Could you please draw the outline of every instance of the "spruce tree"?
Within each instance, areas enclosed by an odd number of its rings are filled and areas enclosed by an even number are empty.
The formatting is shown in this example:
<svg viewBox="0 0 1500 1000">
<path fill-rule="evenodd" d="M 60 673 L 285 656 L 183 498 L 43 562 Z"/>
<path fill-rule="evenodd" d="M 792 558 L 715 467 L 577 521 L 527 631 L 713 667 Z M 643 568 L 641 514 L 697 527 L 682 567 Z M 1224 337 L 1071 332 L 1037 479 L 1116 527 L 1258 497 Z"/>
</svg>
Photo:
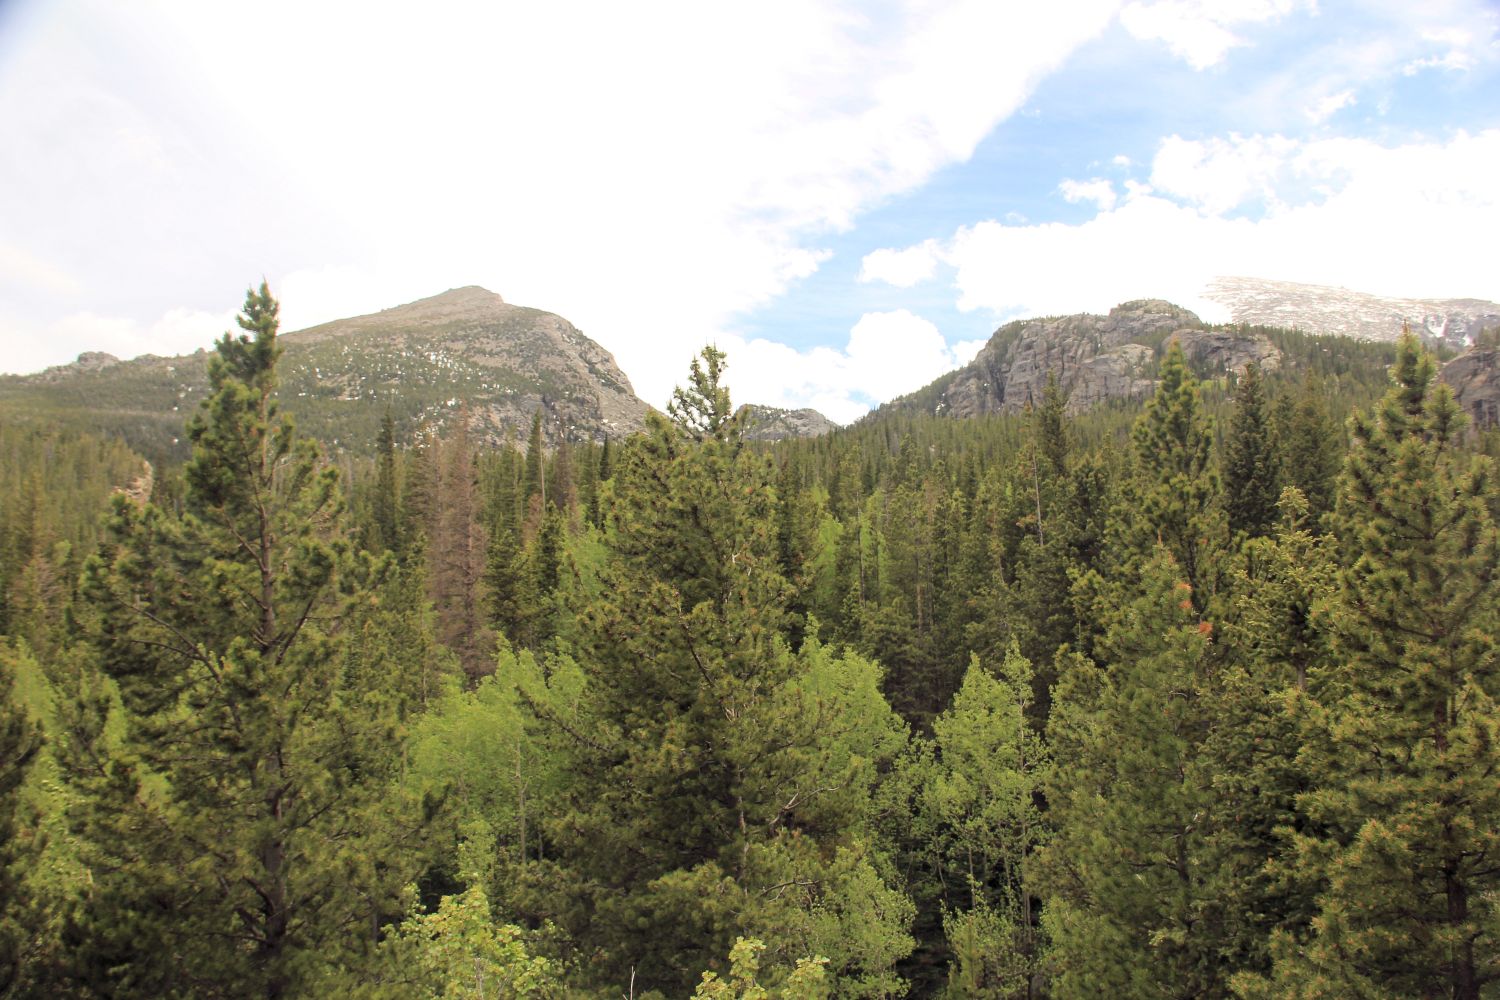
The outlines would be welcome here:
<svg viewBox="0 0 1500 1000">
<path fill-rule="evenodd" d="M 185 469 L 184 509 L 179 513 L 117 495 L 101 549 L 86 567 L 87 622 L 97 663 L 118 686 L 123 731 L 116 742 L 99 720 L 109 702 L 84 670 L 77 678 L 67 757 L 90 805 L 81 818 L 94 882 L 78 936 L 78 976 L 103 995 L 286 996 L 296 993 L 329 967 L 356 957 L 374 920 L 399 912 L 398 889 L 421 861 L 397 847 L 402 803 L 388 792 L 400 755 L 395 698 L 380 695 L 395 679 L 379 661 L 347 662 L 343 624 L 383 567 L 352 551 L 345 533 L 336 470 L 323 463 L 314 444 L 298 436 L 275 402 L 278 305 L 264 284 L 248 293 L 239 323 L 245 335 L 226 334 L 209 360 L 210 395 L 188 426 L 194 454 Z"/>
<path fill-rule="evenodd" d="M 1224 474 L 1225 506 L 1230 531 L 1250 537 L 1262 537 L 1276 524 L 1276 506 L 1280 493 L 1278 455 L 1259 366 L 1252 362 L 1247 364 L 1235 387 L 1233 411 L 1224 448 Z"/>
<path fill-rule="evenodd" d="M 1334 508 L 1336 496 L 1336 482 L 1344 459 L 1345 443 L 1343 429 L 1329 414 L 1326 385 L 1315 374 L 1309 374 L 1300 389 L 1296 400 L 1279 424 L 1278 435 L 1282 441 L 1282 480 L 1288 485 L 1295 485 L 1306 497 L 1314 525 Z"/>
<path fill-rule="evenodd" d="M 1500 975 L 1497 943 L 1500 839 L 1500 666 L 1495 637 L 1500 626 L 1499 539 L 1487 505 L 1493 489 L 1488 461 L 1460 449 L 1461 416 L 1447 386 L 1434 383 L 1435 362 L 1408 333 L 1399 344 L 1389 390 L 1373 415 L 1352 420 L 1353 441 L 1334 518 L 1340 553 L 1339 595 L 1328 606 L 1335 653 L 1328 667 L 1310 676 L 1308 696 L 1297 703 L 1305 740 L 1299 761 L 1314 786 L 1299 799 L 1299 821 L 1287 830 L 1291 852 L 1285 864 L 1290 876 L 1316 892 L 1316 916 L 1279 937 L 1273 977 L 1241 983 L 1245 995 L 1309 997 L 1448 997 L 1471 1000 L 1492 994 Z"/>
</svg>

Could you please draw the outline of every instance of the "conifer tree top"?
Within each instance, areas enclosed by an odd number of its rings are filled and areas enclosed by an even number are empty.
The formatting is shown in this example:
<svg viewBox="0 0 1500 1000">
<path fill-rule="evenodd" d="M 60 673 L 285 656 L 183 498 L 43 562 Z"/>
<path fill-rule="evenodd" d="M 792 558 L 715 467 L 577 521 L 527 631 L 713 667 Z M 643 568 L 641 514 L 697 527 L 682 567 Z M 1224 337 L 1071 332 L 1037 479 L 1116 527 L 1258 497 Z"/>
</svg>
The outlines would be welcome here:
<svg viewBox="0 0 1500 1000">
<path fill-rule="evenodd" d="M 688 387 L 676 387 L 667 411 L 677 426 L 688 435 L 698 441 L 712 440 L 725 441 L 738 437 L 739 427 L 734 417 L 728 387 L 720 382 L 727 366 L 725 353 L 710 345 L 704 348 L 699 356 L 691 362 Z"/>
</svg>

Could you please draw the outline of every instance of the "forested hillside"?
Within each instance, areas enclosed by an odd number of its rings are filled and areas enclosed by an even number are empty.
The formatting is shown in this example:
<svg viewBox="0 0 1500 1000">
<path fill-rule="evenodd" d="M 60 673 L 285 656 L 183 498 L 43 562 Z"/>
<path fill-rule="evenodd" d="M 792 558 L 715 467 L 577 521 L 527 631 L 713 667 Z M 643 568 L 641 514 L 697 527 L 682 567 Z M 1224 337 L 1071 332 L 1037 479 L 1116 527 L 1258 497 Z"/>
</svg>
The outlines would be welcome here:
<svg viewBox="0 0 1500 1000">
<path fill-rule="evenodd" d="M 816 438 L 758 441 L 729 394 L 733 361 L 711 347 L 691 362 L 671 406 L 630 439 L 548 444 L 539 410 L 524 449 L 483 445 L 463 410 L 403 446 L 389 414 L 357 458 L 335 461 L 280 410 L 278 305 L 263 284 L 212 357 L 201 405 L 185 418 L 186 464 L 149 466 L 114 439 L 7 416 L 0 435 L 0 995 L 34 997 L 1370 998 L 1500 996 L 1499 553 L 1492 435 L 1470 428 L 1417 339 L 1376 346 L 1265 329 L 1239 331 L 1276 347 L 1277 368 L 1193 366 L 1177 339 L 1137 345 L 1155 390 L 1075 414 L 1055 376 L 1026 405 L 963 420 L 897 406 Z M 913 397 L 936 401 L 951 379 Z"/>
</svg>

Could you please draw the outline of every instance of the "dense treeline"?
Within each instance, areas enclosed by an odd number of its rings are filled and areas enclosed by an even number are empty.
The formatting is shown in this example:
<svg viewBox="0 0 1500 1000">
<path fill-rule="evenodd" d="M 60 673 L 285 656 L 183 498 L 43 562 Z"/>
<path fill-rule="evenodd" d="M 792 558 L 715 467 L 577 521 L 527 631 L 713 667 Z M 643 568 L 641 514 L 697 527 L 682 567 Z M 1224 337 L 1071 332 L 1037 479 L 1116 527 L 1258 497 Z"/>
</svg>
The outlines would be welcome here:
<svg viewBox="0 0 1500 1000">
<path fill-rule="evenodd" d="M 209 396 L 188 425 L 192 461 L 153 477 L 119 445 L 38 427 L 0 427 L 5 635 L 0 684 L 0 993 L 67 997 L 522 996 L 1049 997 L 1494 997 L 1500 838 L 1495 492 L 1488 460 L 1415 340 L 1380 349 L 1286 337 L 1284 368 L 1204 380 L 1165 342 L 1154 399 L 1071 418 L 1054 383 L 1034 411 L 971 422 L 884 413 L 826 438 L 761 446 L 742 441 L 717 350 L 705 350 L 667 411 L 629 442 L 544 448 L 539 417 L 524 449 L 477 450 L 461 418 L 403 448 L 388 417 L 367 460 L 332 466 L 277 408 L 276 303 L 262 286 L 211 362 Z"/>
</svg>

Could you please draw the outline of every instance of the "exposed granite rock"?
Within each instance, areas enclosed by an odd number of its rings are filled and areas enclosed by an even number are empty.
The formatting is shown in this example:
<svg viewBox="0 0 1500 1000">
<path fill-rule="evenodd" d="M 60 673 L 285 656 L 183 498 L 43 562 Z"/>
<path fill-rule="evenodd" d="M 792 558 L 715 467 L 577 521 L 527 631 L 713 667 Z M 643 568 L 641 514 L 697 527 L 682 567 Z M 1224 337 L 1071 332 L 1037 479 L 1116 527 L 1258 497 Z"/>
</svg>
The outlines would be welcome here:
<svg viewBox="0 0 1500 1000">
<path fill-rule="evenodd" d="M 1201 377 L 1211 377 L 1230 371 L 1243 372 L 1248 363 L 1255 362 L 1263 372 L 1276 371 L 1280 366 L 1282 352 L 1263 335 L 1217 330 L 1184 330 L 1172 335 L 1181 347 L 1190 367 Z"/>
<path fill-rule="evenodd" d="M 1067 411 L 1077 413 L 1106 400 L 1146 398 L 1155 391 L 1156 381 L 1151 375 L 1154 369 L 1154 352 L 1150 347 L 1138 344 L 1123 344 L 1082 362 L 1077 369 L 1070 386 L 1059 383 L 1067 394 Z"/>
<path fill-rule="evenodd" d="M 807 408 L 791 410 L 753 404 L 747 404 L 740 408 L 745 420 L 744 439 L 755 441 L 775 441 L 790 438 L 805 438 L 821 436 L 837 429 L 838 425 L 815 409 Z"/>
<path fill-rule="evenodd" d="M 1500 349 L 1473 349 L 1453 359 L 1444 365 L 1439 376 L 1442 381 L 1452 387 L 1456 401 L 1473 422 L 1473 426 L 1482 429 L 1500 424 Z"/>
<path fill-rule="evenodd" d="M 1014 411 L 1040 400 L 1049 373 L 1055 374 L 1073 412 L 1084 410 L 1108 399 L 1132 398 L 1148 394 L 1155 384 L 1145 375 L 1153 349 L 1138 342 L 1160 340 L 1175 331 L 1202 327 L 1201 321 L 1190 311 L 1161 300 L 1140 300 L 1119 305 L 1106 316 L 1084 314 L 1013 322 L 1000 328 L 970 364 L 921 391 L 886 404 L 895 408 L 921 408 L 962 418 L 986 413 Z"/>
</svg>

